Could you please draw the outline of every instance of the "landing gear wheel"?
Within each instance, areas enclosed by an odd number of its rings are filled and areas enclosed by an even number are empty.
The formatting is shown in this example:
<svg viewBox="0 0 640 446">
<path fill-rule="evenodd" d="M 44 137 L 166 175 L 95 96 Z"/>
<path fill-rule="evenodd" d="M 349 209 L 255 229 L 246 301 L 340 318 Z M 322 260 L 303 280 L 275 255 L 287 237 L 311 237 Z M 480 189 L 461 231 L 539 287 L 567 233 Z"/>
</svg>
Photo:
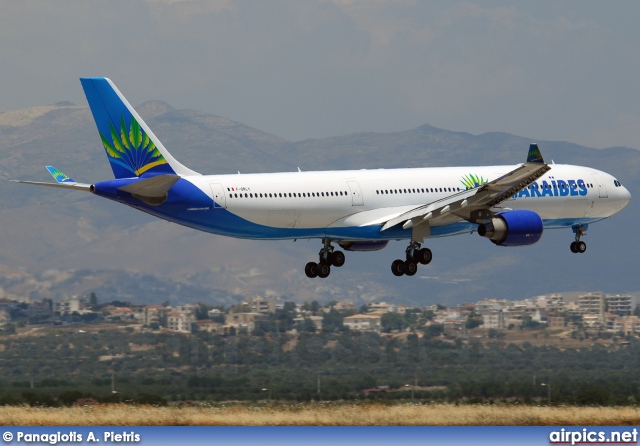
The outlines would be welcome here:
<svg viewBox="0 0 640 446">
<path fill-rule="evenodd" d="M 416 274 L 417 270 L 417 264 L 415 261 L 411 260 L 406 260 L 408 261 L 404 262 L 405 274 L 408 276 L 412 276 Z"/>
<path fill-rule="evenodd" d="M 330 259 L 331 257 L 332 264 L 333 266 L 340 267 L 344 265 L 345 261 L 345 256 L 343 252 L 338 250 L 332 253 Z"/>
<path fill-rule="evenodd" d="M 397 259 L 392 263 L 391 267 L 392 273 L 396 276 L 402 276 L 405 272 L 405 262 L 399 259 Z"/>
<path fill-rule="evenodd" d="M 305 267 L 305 272 L 306 276 L 310 278 L 314 278 L 318 276 L 318 264 L 314 262 L 308 262 Z"/>
<path fill-rule="evenodd" d="M 319 264 L 317 268 L 317 276 L 321 278 L 325 278 L 329 276 L 330 272 L 330 266 L 327 264 Z"/>
<path fill-rule="evenodd" d="M 432 259 L 432 252 L 430 249 L 426 248 L 421 248 L 423 249 L 416 250 L 414 256 L 414 260 L 419 263 L 423 265 L 426 265 L 430 263 Z"/>
<path fill-rule="evenodd" d="M 581 236 L 586 235 L 586 225 L 584 226 L 577 226 L 573 227 L 575 235 L 575 241 L 571 243 L 570 248 L 573 253 L 584 253 L 586 250 L 586 243 L 580 240 Z"/>
</svg>

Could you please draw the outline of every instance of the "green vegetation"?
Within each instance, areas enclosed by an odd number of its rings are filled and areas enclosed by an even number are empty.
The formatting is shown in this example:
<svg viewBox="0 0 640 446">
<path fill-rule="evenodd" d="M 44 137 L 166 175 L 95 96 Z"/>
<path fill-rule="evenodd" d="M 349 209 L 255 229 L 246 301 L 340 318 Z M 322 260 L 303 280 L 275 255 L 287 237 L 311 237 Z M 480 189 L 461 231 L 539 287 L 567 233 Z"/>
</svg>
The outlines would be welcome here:
<svg viewBox="0 0 640 446">
<path fill-rule="evenodd" d="M 79 401 L 147 403 L 158 405 L 180 401 L 267 400 L 270 396 L 275 400 L 301 401 L 324 400 L 384 400 L 409 399 L 412 390 L 416 399 L 440 402 L 527 402 L 586 405 L 637 405 L 640 401 L 640 343 L 634 339 L 611 350 L 598 346 L 573 350 L 562 350 L 555 347 L 507 344 L 493 338 L 487 343 L 446 339 L 437 325 L 429 327 L 423 336 L 406 333 L 395 335 L 351 332 L 338 326 L 332 331 L 319 334 L 304 331 L 296 335 L 282 333 L 275 325 L 271 331 L 265 327 L 255 335 L 219 335 L 200 332 L 195 334 L 130 333 L 125 330 L 104 330 L 94 333 L 46 328 L 47 333 L 31 336 L 7 336 L 0 338 L 0 404 L 71 405 Z M 364 392 L 375 387 L 377 392 Z"/>
</svg>

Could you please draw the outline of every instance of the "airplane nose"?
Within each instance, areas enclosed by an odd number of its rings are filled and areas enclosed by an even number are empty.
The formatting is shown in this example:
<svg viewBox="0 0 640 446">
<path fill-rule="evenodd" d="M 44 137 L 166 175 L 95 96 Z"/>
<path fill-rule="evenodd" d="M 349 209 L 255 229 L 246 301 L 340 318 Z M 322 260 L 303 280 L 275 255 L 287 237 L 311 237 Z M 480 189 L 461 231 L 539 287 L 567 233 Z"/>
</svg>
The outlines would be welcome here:
<svg viewBox="0 0 640 446">
<path fill-rule="evenodd" d="M 622 187 L 623 191 L 623 198 L 626 202 L 627 204 L 629 203 L 631 199 L 631 195 L 629 191 L 624 187 Z"/>
<path fill-rule="evenodd" d="M 620 210 L 622 209 L 628 205 L 631 199 L 631 195 L 629 191 L 623 186 L 620 186 L 617 191 L 618 199 L 617 201 L 619 201 L 621 206 L 620 205 Z"/>
</svg>

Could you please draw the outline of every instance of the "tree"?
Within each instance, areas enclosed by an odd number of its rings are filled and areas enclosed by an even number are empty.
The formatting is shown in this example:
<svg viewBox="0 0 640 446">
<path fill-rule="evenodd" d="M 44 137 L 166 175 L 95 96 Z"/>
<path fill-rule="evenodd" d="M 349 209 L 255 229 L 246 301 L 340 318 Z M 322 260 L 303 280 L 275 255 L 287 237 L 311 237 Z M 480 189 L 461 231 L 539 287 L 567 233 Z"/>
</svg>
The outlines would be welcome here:
<svg viewBox="0 0 640 446">
<path fill-rule="evenodd" d="M 320 308 L 320 304 L 315 300 L 310 303 L 309 302 L 305 302 L 303 306 L 303 310 L 308 311 L 310 311 L 315 315 Z"/>
<path fill-rule="evenodd" d="M 482 318 L 478 316 L 474 316 L 470 315 L 467 319 L 466 323 L 465 325 L 467 329 L 472 329 L 477 327 L 481 325 L 482 323 Z"/>
<path fill-rule="evenodd" d="M 198 303 L 195 312 L 195 316 L 197 320 L 204 320 L 208 319 L 208 315 L 209 311 L 213 309 L 213 307 L 202 303 Z"/>
<path fill-rule="evenodd" d="M 444 331 L 444 325 L 440 324 L 430 324 L 429 326 L 425 327 L 424 331 L 426 339 L 427 338 L 432 338 L 438 336 L 440 336 Z"/>
<path fill-rule="evenodd" d="M 96 309 L 94 308 L 97 307 L 98 303 L 97 296 L 95 292 L 91 292 L 90 295 L 89 300 L 89 304 L 92 309 Z"/>
<path fill-rule="evenodd" d="M 381 318 L 381 324 L 384 332 L 390 332 L 393 330 L 402 330 L 408 326 L 406 319 L 398 313 L 393 312 L 389 312 L 383 314 Z"/>
<path fill-rule="evenodd" d="M 294 302 L 285 302 L 283 306 L 283 311 L 287 313 L 294 313 L 296 309 L 296 303 Z"/>
<path fill-rule="evenodd" d="M 304 318 L 303 321 L 297 323 L 296 328 L 298 332 L 302 332 L 315 333 L 316 331 L 316 326 L 314 322 L 310 319 L 308 318 Z"/>
</svg>

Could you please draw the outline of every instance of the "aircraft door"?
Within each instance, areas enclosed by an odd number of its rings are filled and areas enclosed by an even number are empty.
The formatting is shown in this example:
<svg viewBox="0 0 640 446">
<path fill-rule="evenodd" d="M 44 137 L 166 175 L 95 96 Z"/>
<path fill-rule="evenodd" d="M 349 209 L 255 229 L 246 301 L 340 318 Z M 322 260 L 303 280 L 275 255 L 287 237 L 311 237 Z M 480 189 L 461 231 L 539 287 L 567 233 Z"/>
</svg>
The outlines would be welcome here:
<svg viewBox="0 0 640 446">
<path fill-rule="evenodd" d="M 213 208 L 216 209 L 222 209 L 222 208 L 226 209 L 226 199 L 225 195 L 224 190 L 221 184 L 217 183 L 209 183 L 212 192 L 213 202 Z"/>
<path fill-rule="evenodd" d="M 607 198 L 608 196 L 606 185 L 599 174 L 595 173 L 592 173 L 599 191 L 599 197 L 602 198 Z"/>
<path fill-rule="evenodd" d="M 353 180 L 349 180 L 347 181 L 352 197 L 352 205 L 355 206 L 362 206 L 363 204 L 363 198 L 361 190 L 359 185 L 357 181 Z"/>
</svg>

